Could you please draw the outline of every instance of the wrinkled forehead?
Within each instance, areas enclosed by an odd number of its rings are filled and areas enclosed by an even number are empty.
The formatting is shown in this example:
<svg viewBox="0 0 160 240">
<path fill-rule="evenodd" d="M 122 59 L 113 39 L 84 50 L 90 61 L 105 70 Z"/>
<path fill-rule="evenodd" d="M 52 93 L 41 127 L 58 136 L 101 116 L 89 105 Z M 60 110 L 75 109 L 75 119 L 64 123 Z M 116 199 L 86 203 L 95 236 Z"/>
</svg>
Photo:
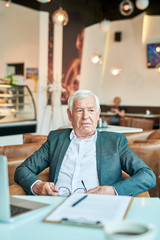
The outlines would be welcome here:
<svg viewBox="0 0 160 240">
<path fill-rule="evenodd" d="M 94 97 L 95 96 L 90 95 L 92 96 L 88 96 L 83 98 L 74 99 L 73 106 L 74 108 L 81 107 L 96 107 L 96 101 Z"/>
</svg>

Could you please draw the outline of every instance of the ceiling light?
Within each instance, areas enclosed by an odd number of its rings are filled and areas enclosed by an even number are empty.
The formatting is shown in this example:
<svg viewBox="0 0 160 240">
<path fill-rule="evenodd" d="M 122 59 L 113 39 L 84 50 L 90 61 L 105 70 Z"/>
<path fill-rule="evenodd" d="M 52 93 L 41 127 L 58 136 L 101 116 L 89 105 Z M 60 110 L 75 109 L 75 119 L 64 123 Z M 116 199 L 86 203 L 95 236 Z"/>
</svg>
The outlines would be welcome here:
<svg viewBox="0 0 160 240">
<path fill-rule="evenodd" d="M 125 16 L 131 15 L 132 14 L 134 10 L 134 6 L 132 2 L 133 1 L 128 0 L 124 0 L 120 3 L 119 7 L 120 13 Z"/>
<path fill-rule="evenodd" d="M 52 1 L 50 0 L 37 0 L 38 2 L 43 3 L 48 3 Z"/>
<path fill-rule="evenodd" d="M 92 55 L 91 58 L 91 62 L 95 64 L 102 64 L 102 58 L 101 54 L 96 53 Z"/>
<path fill-rule="evenodd" d="M 111 69 L 111 74 L 114 76 L 120 75 L 118 74 L 123 70 L 120 68 L 115 68 L 115 67 Z"/>
<path fill-rule="evenodd" d="M 104 20 L 100 22 L 100 30 L 103 32 L 107 32 L 109 30 L 110 26 L 110 21 L 105 19 Z"/>
<path fill-rule="evenodd" d="M 160 50 L 160 46 L 157 46 L 156 49 L 156 50 L 159 54 Z"/>
<path fill-rule="evenodd" d="M 147 8 L 149 4 L 149 0 L 136 0 L 135 4 L 138 9 L 143 10 Z"/>
<path fill-rule="evenodd" d="M 156 66 L 156 68 L 160 73 L 160 64 L 159 62 Z"/>
<path fill-rule="evenodd" d="M 5 3 L 5 7 L 10 7 L 11 1 L 12 0 L 7 0 Z"/>
<path fill-rule="evenodd" d="M 54 23 L 58 24 L 62 24 L 63 26 L 67 25 L 69 18 L 67 12 L 61 8 L 57 10 L 53 13 L 53 17 L 52 18 Z"/>
</svg>

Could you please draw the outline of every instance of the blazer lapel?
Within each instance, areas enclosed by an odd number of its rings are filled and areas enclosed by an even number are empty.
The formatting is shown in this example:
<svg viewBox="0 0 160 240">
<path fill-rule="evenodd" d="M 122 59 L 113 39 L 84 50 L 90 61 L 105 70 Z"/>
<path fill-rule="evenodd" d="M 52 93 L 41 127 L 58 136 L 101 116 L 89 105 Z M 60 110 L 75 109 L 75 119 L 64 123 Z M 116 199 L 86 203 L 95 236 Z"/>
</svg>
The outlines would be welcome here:
<svg viewBox="0 0 160 240">
<path fill-rule="evenodd" d="M 54 181 L 52 182 L 56 183 L 58 176 L 61 165 L 66 152 L 70 143 L 69 134 L 66 135 L 62 137 L 60 137 L 59 142 L 56 147 L 56 151 L 54 155 L 51 160 L 50 171 L 49 175 L 50 177 L 50 181 Z"/>
<path fill-rule="evenodd" d="M 101 170 L 101 162 L 103 147 L 101 135 L 99 132 L 100 131 L 97 131 L 97 135 L 96 148 L 96 154 L 97 166 L 97 170 L 99 182 L 100 186 L 102 181 Z"/>
</svg>

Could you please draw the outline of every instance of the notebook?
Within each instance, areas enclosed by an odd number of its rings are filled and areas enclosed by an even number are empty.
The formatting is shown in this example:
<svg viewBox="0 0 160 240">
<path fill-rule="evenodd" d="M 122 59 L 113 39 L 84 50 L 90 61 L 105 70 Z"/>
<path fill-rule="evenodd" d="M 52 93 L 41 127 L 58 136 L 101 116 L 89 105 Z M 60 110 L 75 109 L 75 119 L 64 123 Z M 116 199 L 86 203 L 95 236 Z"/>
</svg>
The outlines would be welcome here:
<svg viewBox="0 0 160 240">
<path fill-rule="evenodd" d="M 0 221 L 7 222 L 13 221 L 16 216 L 16 219 L 19 215 L 27 213 L 27 212 L 35 210 L 43 207 L 48 206 L 48 204 L 32 201 L 19 198 L 15 196 L 10 196 L 9 192 L 8 175 L 7 157 L 2 155 L 0 155 Z"/>
</svg>

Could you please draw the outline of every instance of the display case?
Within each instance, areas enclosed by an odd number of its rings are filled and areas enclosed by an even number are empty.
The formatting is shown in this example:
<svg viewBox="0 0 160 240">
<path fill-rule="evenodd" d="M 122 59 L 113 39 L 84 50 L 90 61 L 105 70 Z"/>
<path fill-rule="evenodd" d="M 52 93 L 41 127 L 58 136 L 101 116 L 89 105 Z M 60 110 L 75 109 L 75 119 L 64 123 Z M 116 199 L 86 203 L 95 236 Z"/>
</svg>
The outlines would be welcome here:
<svg viewBox="0 0 160 240">
<path fill-rule="evenodd" d="M 36 131 L 36 127 L 37 123 L 36 118 L 36 109 L 34 100 L 31 92 L 28 86 L 27 85 L 21 86 L 23 85 L 20 85 L 0 84 L 0 136 L 16 134 L 27 133 L 31 133 Z"/>
</svg>

